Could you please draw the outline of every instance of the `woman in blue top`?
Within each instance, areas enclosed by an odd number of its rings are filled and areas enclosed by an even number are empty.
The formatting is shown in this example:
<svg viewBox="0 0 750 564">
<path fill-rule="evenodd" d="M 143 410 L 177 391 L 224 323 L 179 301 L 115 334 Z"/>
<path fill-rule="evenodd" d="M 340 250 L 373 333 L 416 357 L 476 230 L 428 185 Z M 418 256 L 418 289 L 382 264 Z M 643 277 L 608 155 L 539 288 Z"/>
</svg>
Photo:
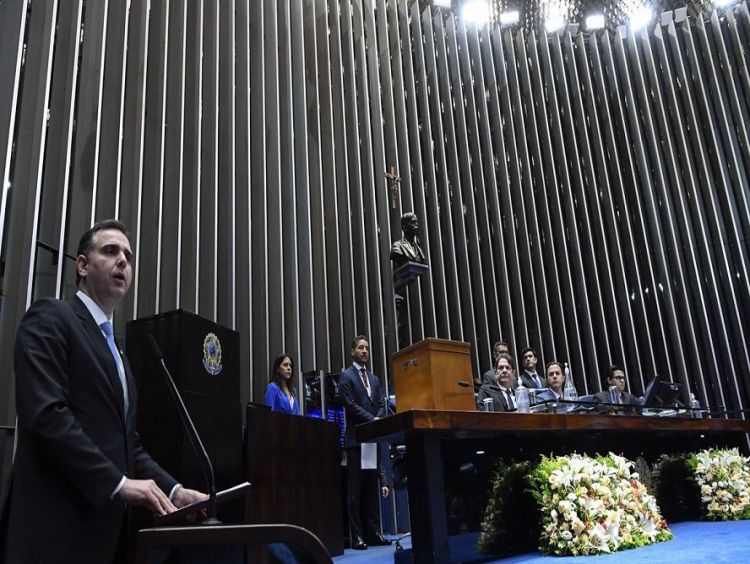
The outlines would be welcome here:
<svg viewBox="0 0 750 564">
<path fill-rule="evenodd" d="M 265 394 L 265 404 L 271 407 L 272 411 L 276 411 L 300 415 L 299 403 L 295 396 L 295 390 L 291 383 L 294 365 L 293 360 L 289 355 L 283 354 L 274 359 L 272 370 L 272 375 Z"/>
</svg>

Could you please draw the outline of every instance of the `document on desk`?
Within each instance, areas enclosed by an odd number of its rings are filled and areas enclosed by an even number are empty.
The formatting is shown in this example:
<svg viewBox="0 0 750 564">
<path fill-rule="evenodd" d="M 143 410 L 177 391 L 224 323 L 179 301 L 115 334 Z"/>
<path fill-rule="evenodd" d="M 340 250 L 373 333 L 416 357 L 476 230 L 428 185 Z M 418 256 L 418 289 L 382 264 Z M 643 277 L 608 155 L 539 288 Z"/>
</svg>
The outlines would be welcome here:
<svg viewBox="0 0 750 564">
<path fill-rule="evenodd" d="M 377 443 L 361 443 L 361 469 L 377 469 Z"/>
</svg>

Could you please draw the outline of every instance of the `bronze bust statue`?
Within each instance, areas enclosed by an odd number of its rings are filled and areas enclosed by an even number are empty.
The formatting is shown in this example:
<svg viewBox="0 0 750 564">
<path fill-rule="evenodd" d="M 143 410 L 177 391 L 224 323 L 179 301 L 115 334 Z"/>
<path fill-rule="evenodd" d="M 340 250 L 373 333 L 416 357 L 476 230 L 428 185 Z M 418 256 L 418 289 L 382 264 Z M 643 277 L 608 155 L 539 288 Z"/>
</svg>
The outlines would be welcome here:
<svg viewBox="0 0 750 564">
<path fill-rule="evenodd" d="M 419 240 L 417 236 L 419 225 L 418 217 L 412 212 L 407 212 L 401 216 L 401 226 L 403 234 L 402 238 L 392 244 L 390 253 L 390 257 L 393 262 L 394 270 L 409 262 L 414 262 L 424 264 L 426 261 L 425 256 L 419 244 Z"/>
</svg>

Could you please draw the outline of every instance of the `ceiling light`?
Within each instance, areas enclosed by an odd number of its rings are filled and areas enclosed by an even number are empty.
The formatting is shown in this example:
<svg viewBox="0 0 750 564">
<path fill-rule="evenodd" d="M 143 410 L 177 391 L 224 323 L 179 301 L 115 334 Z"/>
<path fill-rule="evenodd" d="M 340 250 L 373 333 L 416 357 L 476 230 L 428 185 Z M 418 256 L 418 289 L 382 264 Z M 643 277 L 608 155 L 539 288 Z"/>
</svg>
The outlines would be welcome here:
<svg viewBox="0 0 750 564">
<path fill-rule="evenodd" d="M 554 11 L 549 14 L 545 20 L 545 29 L 548 33 L 552 33 L 557 31 L 561 29 L 565 26 L 565 19 L 563 13 L 560 11 Z"/>
<path fill-rule="evenodd" d="M 464 21 L 481 25 L 489 22 L 489 3 L 485 0 L 474 0 L 463 5 L 462 16 Z"/>
<path fill-rule="evenodd" d="M 435 7 L 444 8 L 450 8 L 452 5 L 452 0 L 433 0 L 433 4 Z"/>
<path fill-rule="evenodd" d="M 501 25 L 506 26 L 517 24 L 519 22 L 520 16 L 518 11 L 507 11 L 509 12 L 504 12 L 499 15 L 498 20 Z"/>
<path fill-rule="evenodd" d="M 597 14 L 588 16 L 585 21 L 587 30 L 601 29 L 605 27 L 605 19 L 603 14 Z"/>
<path fill-rule="evenodd" d="M 644 6 L 641 7 L 631 15 L 629 23 L 632 31 L 636 31 L 646 26 L 651 20 L 653 16 L 652 10 Z"/>
</svg>

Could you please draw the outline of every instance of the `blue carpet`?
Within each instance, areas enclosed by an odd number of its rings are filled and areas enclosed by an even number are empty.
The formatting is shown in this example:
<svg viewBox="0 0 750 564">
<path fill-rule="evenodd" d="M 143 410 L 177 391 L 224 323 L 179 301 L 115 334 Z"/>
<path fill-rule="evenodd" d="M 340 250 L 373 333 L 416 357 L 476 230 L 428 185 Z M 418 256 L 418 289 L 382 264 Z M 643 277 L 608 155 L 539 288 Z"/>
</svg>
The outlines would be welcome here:
<svg viewBox="0 0 750 564">
<path fill-rule="evenodd" d="M 639 562 L 652 562 L 660 564 L 702 564 L 708 562 L 712 564 L 738 564 L 750 558 L 750 521 L 739 521 L 735 522 L 687 522 L 674 524 L 669 526 L 676 537 L 671 541 L 606 555 L 585 557 L 564 557 L 544 556 L 538 553 L 530 553 L 494 560 L 479 556 L 474 550 L 477 534 L 469 534 L 450 538 L 451 552 L 456 562 L 500 562 L 504 564 L 521 563 L 525 564 L 542 562 L 546 564 L 571 562 L 591 564 L 599 563 L 616 564 Z M 395 548 L 391 547 L 372 547 L 365 551 L 346 550 L 345 554 L 334 558 L 334 563 L 344 562 L 348 564 L 375 563 L 392 564 L 394 560 Z M 405 550 L 412 546 L 408 537 L 400 541 Z"/>
</svg>

